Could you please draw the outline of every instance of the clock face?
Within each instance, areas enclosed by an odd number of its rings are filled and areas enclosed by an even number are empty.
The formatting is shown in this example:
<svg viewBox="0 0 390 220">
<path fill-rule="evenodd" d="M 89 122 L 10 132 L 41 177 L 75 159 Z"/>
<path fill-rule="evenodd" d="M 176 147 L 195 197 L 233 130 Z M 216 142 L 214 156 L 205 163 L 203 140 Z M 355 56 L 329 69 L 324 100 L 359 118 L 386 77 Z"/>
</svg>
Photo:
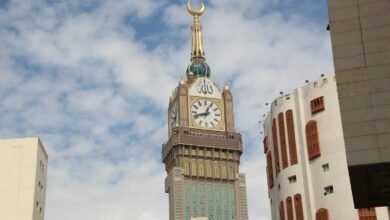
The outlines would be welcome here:
<svg viewBox="0 0 390 220">
<path fill-rule="evenodd" d="M 179 116 L 178 111 L 178 106 L 176 102 L 172 107 L 171 109 L 170 116 L 170 122 L 171 128 L 173 128 L 177 126 Z"/>
<path fill-rule="evenodd" d="M 190 109 L 193 120 L 197 125 L 203 128 L 214 128 L 218 126 L 222 121 L 222 113 L 221 109 L 218 104 L 210 100 L 206 99 L 199 99 L 192 103 L 191 109 Z"/>
</svg>

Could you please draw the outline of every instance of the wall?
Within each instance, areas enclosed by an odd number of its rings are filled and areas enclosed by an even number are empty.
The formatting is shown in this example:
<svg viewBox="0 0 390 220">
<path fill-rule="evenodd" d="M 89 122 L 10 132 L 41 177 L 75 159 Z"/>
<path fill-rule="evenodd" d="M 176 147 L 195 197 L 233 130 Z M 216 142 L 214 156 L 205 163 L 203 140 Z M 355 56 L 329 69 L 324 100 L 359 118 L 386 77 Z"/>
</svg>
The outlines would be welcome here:
<svg viewBox="0 0 390 220">
<path fill-rule="evenodd" d="M 0 219 L 15 220 L 23 219 L 44 220 L 46 187 L 47 159 L 47 155 L 38 138 L 25 138 L 23 139 L 14 139 L 0 140 L 0 174 L 1 178 L 0 185 L 0 194 L 2 195 L 0 198 Z"/>
<path fill-rule="evenodd" d="M 355 204 L 355 207 L 365 207 L 390 206 L 390 191 L 382 190 L 390 187 L 390 176 L 385 174 L 390 168 L 390 64 L 390 0 L 328 0 L 331 36 L 334 62 L 338 85 L 340 107 L 350 175 Z"/>
</svg>

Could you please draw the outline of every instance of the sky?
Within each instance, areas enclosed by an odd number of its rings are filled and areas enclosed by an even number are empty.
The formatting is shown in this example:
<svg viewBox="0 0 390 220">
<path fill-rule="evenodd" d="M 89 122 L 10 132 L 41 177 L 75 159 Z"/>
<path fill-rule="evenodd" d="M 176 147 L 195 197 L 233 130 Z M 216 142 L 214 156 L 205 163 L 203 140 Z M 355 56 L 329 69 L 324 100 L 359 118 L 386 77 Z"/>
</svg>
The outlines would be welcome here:
<svg viewBox="0 0 390 220">
<path fill-rule="evenodd" d="M 168 195 L 164 193 L 164 179 L 166 175 L 161 157 L 161 145 L 167 137 L 167 110 L 169 98 L 173 90 L 184 77 L 190 58 L 190 26 L 193 18 L 185 11 L 185 0 L 82 0 L 0 0 L 0 138 L 41 137 L 49 156 L 46 215 L 46 220 L 168 220 Z M 206 12 L 201 18 L 204 30 L 204 44 L 207 61 L 211 68 L 212 79 L 221 86 L 227 81 L 233 94 L 236 125 L 243 135 L 244 147 L 240 168 L 246 175 L 250 220 L 270 220 L 270 210 L 266 183 L 265 162 L 262 150 L 262 126 L 258 123 L 269 108 L 264 104 L 276 98 L 280 91 L 288 92 L 304 84 L 305 80 L 316 80 L 324 73 L 334 73 L 329 32 L 325 30 L 328 23 L 326 0 L 205 0 Z"/>
</svg>

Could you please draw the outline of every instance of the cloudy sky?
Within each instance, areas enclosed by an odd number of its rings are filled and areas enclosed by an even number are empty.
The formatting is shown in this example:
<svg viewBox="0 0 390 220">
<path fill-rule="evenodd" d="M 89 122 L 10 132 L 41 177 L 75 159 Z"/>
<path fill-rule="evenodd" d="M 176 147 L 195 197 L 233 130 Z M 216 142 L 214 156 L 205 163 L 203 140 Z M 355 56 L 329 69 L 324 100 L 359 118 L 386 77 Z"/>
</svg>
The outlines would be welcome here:
<svg viewBox="0 0 390 220">
<path fill-rule="evenodd" d="M 190 55 L 190 26 L 192 19 L 186 12 L 184 0 L 0 0 L 0 138 L 40 136 L 49 154 L 49 167 L 46 220 L 168 220 L 168 198 L 164 191 L 165 170 L 161 160 L 161 144 L 167 136 L 167 106 L 170 94 L 180 79 L 184 78 Z M 221 86 L 225 80 L 230 84 L 235 100 L 235 116 L 237 125 L 244 137 L 245 151 L 242 157 L 241 171 L 246 172 L 249 203 L 249 215 L 252 220 L 270 220 L 269 202 L 267 194 L 264 155 L 262 154 L 261 127 L 258 123 L 267 109 L 264 103 L 272 101 L 281 90 L 287 92 L 304 84 L 305 80 L 315 80 L 323 73 L 333 73 L 333 67 L 329 34 L 325 29 L 328 23 L 326 0 L 207 0 L 207 12 L 202 17 L 206 55 L 212 70 L 212 78 Z"/>
</svg>

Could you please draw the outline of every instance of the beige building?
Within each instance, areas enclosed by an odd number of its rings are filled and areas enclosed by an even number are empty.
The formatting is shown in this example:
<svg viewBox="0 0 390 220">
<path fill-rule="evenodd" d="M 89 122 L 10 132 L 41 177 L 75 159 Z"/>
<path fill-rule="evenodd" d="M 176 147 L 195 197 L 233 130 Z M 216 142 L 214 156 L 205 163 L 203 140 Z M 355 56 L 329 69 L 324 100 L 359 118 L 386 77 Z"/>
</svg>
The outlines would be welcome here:
<svg viewBox="0 0 390 220">
<path fill-rule="evenodd" d="M 353 200 L 350 183 L 340 114 L 335 76 L 322 76 L 319 80 L 308 83 L 304 86 L 296 89 L 291 93 L 282 95 L 274 100 L 264 122 L 264 152 L 266 156 L 269 196 L 272 216 L 273 220 L 383 220 L 389 220 L 388 208 L 364 209 L 358 210 L 354 208 Z"/>
<path fill-rule="evenodd" d="M 181 80 L 169 100 L 168 115 L 168 140 L 163 144 L 162 157 L 167 174 L 165 182 L 165 192 L 169 194 L 169 220 L 248 220 L 247 200 L 245 175 L 239 172 L 240 159 L 243 149 L 241 135 L 235 128 L 234 123 L 233 100 L 232 93 L 226 84 L 222 90 L 210 77 L 210 68 L 206 62 L 202 40 L 202 26 L 199 19 L 205 9 L 203 3 L 200 10 L 194 10 L 188 1 L 187 9 L 194 18 L 192 28 L 192 44 L 191 61 L 187 69 L 187 80 Z"/>
<path fill-rule="evenodd" d="M 390 70 L 390 0 L 328 0 L 331 36 L 334 62 L 338 86 L 341 116 L 347 155 L 347 159 L 355 207 L 359 208 L 364 207 L 390 206 Z"/>
<path fill-rule="evenodd" d="M 43 220 L 45 211 L 46 184 L 47 172 L 48 156 L 39 138 L 24 138 L 20 139 L 4 139 L 0 140 L 0 174 L 1 178 L 0 185 L 0 220 Z"/>
</svg>

